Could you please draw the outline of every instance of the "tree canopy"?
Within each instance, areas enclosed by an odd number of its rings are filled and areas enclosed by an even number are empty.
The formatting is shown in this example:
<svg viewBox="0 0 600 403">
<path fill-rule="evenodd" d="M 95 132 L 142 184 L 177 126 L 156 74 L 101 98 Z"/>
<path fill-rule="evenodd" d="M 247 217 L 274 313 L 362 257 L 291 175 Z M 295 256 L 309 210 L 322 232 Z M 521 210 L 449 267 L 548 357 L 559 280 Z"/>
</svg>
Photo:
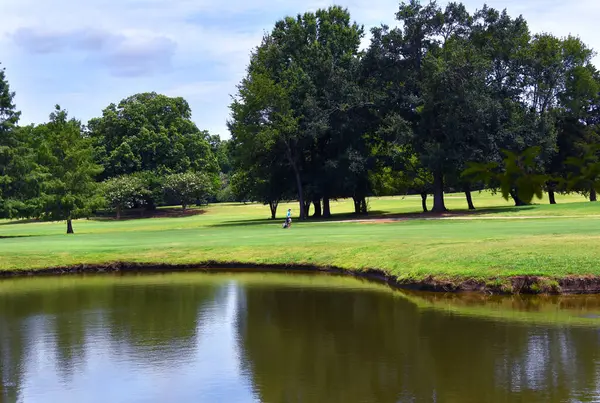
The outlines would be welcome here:
<svg viewBox="0 0 600 403">
<path fill-rule="evenodd" d="M 47 176 L 40 189 L 38 218 L 52 220 L 67 220 L 67 233 L 73 233 L 72 220 L 77 218 L 89 216 L 94 208 L 101 205 L 101 201 L 97 196 L 97 184 L 95 179 L 104 169 L 94 161 L 91 140 L 83 135 L 81 122 L 73 118 L 68 119 L 67 112 L 56 105 L 55 111 L 51 113 L 49 122 L 36 128 L 34 135 L 39 145 L 37 158 Z"/>
<path fill-rule="evenodd" d="M 190 170 L 217 173 L 219 169 L 218 163 L 208 141 L 211 135 L 198 129 L 191 119 L 191 110 L 187 102 L 182 97 L 172 98 L 152 92 L 133 95 L 121 101 L 118 105 L 112 104 L 102 111 L 102 117 L 91 119 L 88 125 L 89 135 L 93 139 L 97 159 L 104 167 L 102 178 L 106 178 L 143 171 L 152 171 L 162 174 L 186 172 Z"/>
</svg>

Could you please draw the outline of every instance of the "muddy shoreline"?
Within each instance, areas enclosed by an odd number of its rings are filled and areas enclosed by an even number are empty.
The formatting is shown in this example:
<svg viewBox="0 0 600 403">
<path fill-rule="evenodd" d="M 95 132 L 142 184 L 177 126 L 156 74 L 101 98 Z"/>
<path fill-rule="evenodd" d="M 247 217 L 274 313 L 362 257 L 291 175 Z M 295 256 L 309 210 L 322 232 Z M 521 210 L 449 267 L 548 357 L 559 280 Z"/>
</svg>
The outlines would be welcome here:
<svg viewBox="0 0 600 403">
<path fill-rule="evenodd" d="M 571 276 L 560 278 L 553 278 L 537 276 L 515 276 L 503 278 L 477 279 L 454 279 L 440 278 L 433 276 L 418 280 L 411 280 L 399 279 L 379 269 L 351 270 L 334 267 L 323 267 L 314 265 L 298 264 L 265 265 L 252 263 L 225 262 L 214 262 L 210 261 L 193 264 L 174 264 L 119 262 L 100 264 L 82 264 L 70 266 L 27 270 L 10 270 L 0 271 L 0 278 L 52 275 L 111 273 L 128 273 L 192 271 L 203 272 L 224 271 L 233 272 L 240 271 L 283 272 L 316 272 L 347 275 L 387 284 L 393 288 L 440 292 L 476 292 L 490 294 L 600 294 L 600 276 Z"/>
</svg>

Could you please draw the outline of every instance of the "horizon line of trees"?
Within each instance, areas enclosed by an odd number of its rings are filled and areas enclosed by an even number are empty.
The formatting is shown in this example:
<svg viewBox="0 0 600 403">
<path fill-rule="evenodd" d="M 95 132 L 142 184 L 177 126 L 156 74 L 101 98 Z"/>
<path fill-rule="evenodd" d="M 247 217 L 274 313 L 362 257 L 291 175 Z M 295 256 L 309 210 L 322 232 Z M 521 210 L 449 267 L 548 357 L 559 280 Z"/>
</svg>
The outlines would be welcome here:
<svg viewBox="0 0 600 403">
<path fill-rule="evenodd" d="M 250 201 L 268 204 L 275 219 L 280 201 L 298 200 L 301 219 L 307 218 L 312 205 L 315 217 L 331 216 L 331 199 L 353 198 L 356 214 L 368 213 L 368 196 L 420 194 L 426 212 L 428 195 L 433 195 L 433 212 L 445 212 L 444 192 L 463 191 L 469 208 L 474 209 L 470 191 L 490 189 L 522 206 L 547 192 L 550 203 L 556 203 L 555 193 L 579 192 L 595 202 L 600 188 L 600 74 L 592 62 L 595 53 L 577 37 L 559 38 L 547 33 L 531 34 L 525 20 L 486 6 L 470 14 L 462 3 L 451 2 L 443 9 L 434 1 L 424 3 L 414 0 L 399 3 L 396 27 L 372 27 L 369 47 L 359 48 L 366 29 L 351 19 L 348 10 L 337 5 L 279 20 L 253 51 L 247 70 L 231 103 L 230 141 L 201 130 L 191 121 L 191 110 L 185 99 L 150 92 L 133 95 L 103 109 L 102 115 L 83 124 L 57 105 L 45 124 L 22 126 L 4 70 L 0 68 L 0 218 L 31 218 L 67 221 L 67 232 L 73 232 L 72 220 L 108 207 L 120 217 L 127 208 L 153 209 L 163 205 L 180 204 L 184 210 L 188 205 L 220 201 Z"/>
</svg>

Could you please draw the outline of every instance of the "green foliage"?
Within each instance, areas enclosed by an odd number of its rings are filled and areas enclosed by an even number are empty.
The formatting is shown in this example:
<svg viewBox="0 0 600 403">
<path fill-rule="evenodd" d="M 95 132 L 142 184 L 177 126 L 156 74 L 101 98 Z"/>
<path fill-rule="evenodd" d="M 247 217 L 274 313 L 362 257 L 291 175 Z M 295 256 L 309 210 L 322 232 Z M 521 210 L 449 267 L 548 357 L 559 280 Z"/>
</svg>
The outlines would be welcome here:
<svg viewBox="0 0 600 403">
<path fill-rule="evenodd" d="M 50 220 L 67 220 L 70 229 L 70 221 L 77 218 L 89 216 L 96 207 L 100 205 L 102 201 L 97 192 L 95 177 L 102 172 L 102 167 L 95 163 L 93 156 L 93 149 L 90 139 L 83 135 L 80 122 L 74 119 L 67 119 L 67 112 L 57 105 L 48 123 L 36 127 L 35 132 L 38 142 L 38 163 L 48 175 L 42 184 L 39 199 L 40 209 L 38 213 L 39 218 Z"/>
<path fill-rule="evenodd" d="M 586 151 L 582 158 L 570 157 L 565 162 L 571 169 L 566 179 L 567 189 L 570 191 L 578 191 L 586 195 L 590 195 L 593 202 L 595 197 L 594 192 L 600 192 L 600 144 L 593 144 L 588 146 Z"/>
<path fill-rule="evenodd" d="M 112 104 L 104 109 L 102 117 L 93 119 L 88 124 L 89 134 L 94 143 L 97 161 L 105 168 L 102 177 L 106 178 L 143 171 L 149 171 L 162 174 L 186 172 L 190 170 L 218 173 L 219 166 L 208 140 L 211 136 L 206 132 L 200 131 L 192 121 L 190 107 L 183 98 L 172 98 L 152 92 L 137 94 L 122 100 L 118 105 Z"/>
<path fill-rule="evenodd" d="M 540 147 L 531 147 L 518 154 L 507 150 L 503 150 L 505 157 L 501 165 L 495 162 L 483 163 L 469 163 L 468 168 L 464 170 L 462 176 L 475 181 L 479 181 L 484 183 L 490 187 L 498 187 L 504 199 L 508 200 L 510 196 L 526 204 L 530 204 L 534 196 L 541 200 L 547 181 L 551 178 L 542 172 L 536 159 L 537 159 L 540 153 Z"/>
<path fill-rule="evenodd" d="M 296 190 L 300 205 L 300 216 L 305 218 L 304 197 L 317 198 L 334 195 L 330 194 L 340 174 L 335 167 L 341 163 L 349 166 L 354 150 L 339 147 L 337 136 L 344 132 L 332 120 L 350 111 L 354 92 L 351 74 L 356 65 L 358 50 L 363 33 L 362 27 L 350 22 L 350 16 L 347 10 L 335 6 L 278 21 L 270 34 L 265 37 L 252 56 L 247 75 L 238 86 L 238 93 L 231 106 L 232 119 L 229 123 L 237 169 L 245 171 L 252 170 L 253 184 L 275 179 L 268 171 L 282 168 L 290 178 L 289 182 L 274 180 L 283 187 L 276 191 L 272 189 L 275 185 L 266 187 L 268 192 L 259 196 L 265 200 L 274 198 L 270 193 L 287 194 L 292 185 Z M 253 168 L 257 164 L 268 168 Z"/>
<path fill-rule="evenodd" d="M 171 197 L 179 202 L 184 210 L 192 203 L 206 203 L 210 197 L 214 196 L 216 192 L 215 183 L 213 179 L 208 174 L 193 172 L 187 172 L 185 173 L 172 174 L 165 177 L 163 187 L 167 197 Z"/>
<path fill-rule="evenodd" d="M 5 69 L 0 67 L 0 132 L 1 136 L 0 139 L 4 139 L 7 133 L 10 133 L 16 126 L 20 117 L 20 113 L 16 108 L 13 101 L 15 94 L 14 92 L 10 91 L 10 87 L 6 78 Z M 7 146 L 3 144 L 2 146 Z"/>
<path fill-rule="evenodd" d="M 225 174 L 229 174 L 232 169 L 231 152 L 231 144 L 230 140 L 221 140 L 218 135 L 208 135 L 207 133 L 206 139 L 211 147 L 211 151 L 216 159 L 221 173 Z"/>
<path fill-rule="evenodd" d="M 10 89 L 4 69 L 0 67 L 0 217 L 16 217 L 30 215 L 33 207 L 31 200 L 35 193 L 40 176 L 40 172 L 35 162 L 33 146 L 29 134 L 29 128 L 19 128 L 17 125 L 20 115 L 13 102 L 14 94 Z"/>
<path fill-rule="evenodd" d="M 124 175 L 106 180 L 102 184 L 102 191 L 108 205 L 117 211 L 117 218 L 119 218 L 123 210 L 146 204 L 147 200 L 151 193 L 147 186 L 147 182 L 139 175 L 131 174 L 133 175 Z"/>
</svg>

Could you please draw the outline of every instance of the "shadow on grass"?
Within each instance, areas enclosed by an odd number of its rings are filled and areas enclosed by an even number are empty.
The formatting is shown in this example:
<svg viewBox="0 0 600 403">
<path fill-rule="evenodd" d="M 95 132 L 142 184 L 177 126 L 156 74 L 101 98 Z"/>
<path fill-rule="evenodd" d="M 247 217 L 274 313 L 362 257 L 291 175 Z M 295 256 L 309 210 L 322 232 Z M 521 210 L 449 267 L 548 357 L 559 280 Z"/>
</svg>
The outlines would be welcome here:
<svg viewBox="0 0 600 403">
<path fill-rule="evenodd" d="M 386 220 L 395 221 L 442 218 L 449 217 L 472 216 L 509 213 L 511 212 L 535 210 L 535 206 L 522 206 L 518 207 L 496 207 L 484 208 L 476 210 L 454 210 L 443 213 L 426 212 L 392 213 L 385 211 L 372 211 L 366 215 L 351 213 L 334 214 L 329 218 L 319 218 L 311 217 L 305 221 L 301 221 L 297 218 L 294 219 L 294 223 L 302 222 L 307 223 L 337 222 L 370 221 Z M 216 223 L 211 227 L 224 227 L 247 226 L 273 224 L 282 224 L 285 218 L 281 217 L 274 220 L 270 219 L 256 219 L 228 221 L 221 223 Z"/>
<path fill-rule="evenodd" d="M 206 210 L 198 208 L 191 208 L 184 211 L 182 208 L 161 208 L 154 211 L 149 211 L 136 209 L 124 211 L 118 220 L 114 212 L 97 212 L 95 216 L 87 218 L 89 219 L 87 220 L 100 222 L 123 221 L 157 218 L 175 218 L 190 217 L 205 214 Z M 36 219 L 22 219 L 18 220 L 12 220 L 0 222 L 0 226 L 34 223 L 47 222 L 47 221 Z"/>
<path fill-rule="evenodd" d="M 527 206 L 520 206 L 498 207 L 494 207 L 484 208 L 476 210 L 467 210 L 462 212 L 473 215 L 492 214 L 499 214 L 512 212 L 527 211 L 535 210 L 537 206 L 533 205 L 529 205 Z M 456 212 L 459 213 L 459 211 Z"/>
<path fill-rule="evenodd" d="M 42 220 L 34 219 L 22 219 L 18 220 L 12 220 L 1 222 L 0 221 L 0 226 L 12 225 L 19 224 L 23 224 L 34 223 L 43 222 Z M 1 239 L 1 235 L 0 237 Z"/>
<path fill-rule="evenodd" d="M 429 219 L 436 218 L 476 216 L 497 214 L 512 213 L 523 211 L 536 210 L 535 206 L 531 205 L 527 206 L 521 206 L 517 207 L 513 206 L 503 207 L 491 207 L 472 210 L 461 209 L 453 210 L 449 210 L 443 213 L 431 212 L 422 212 L 400 213 L 378 215 L 370 214 L 367 216 L 359 217 L 355 216 L 349 219 L 373 220 L 382 219 L 398 220 L 407 219 Z"/>
<path fill-rule="evenodd" d="M 26 238 L 38 236 L 36 235 L 20 235 L 8 236 L 4 236 L 0 235 L 0 241 L 4 239 L 22 238 Z"/>
<path fill-rule="evenodd" d="M 121 217 L 117 220 L 115 213 L 111 212 L 105 212 L 99 213 L 95 216 L 90 218 L 91 221 L 126 221 L 159 218 L 177 218 L 190 217 L 204 214 L 206 210 L 195 208 L 184 210 L 180 208 L 163 208 L 152 211 L 144 210 L 128 210 L 122 213 Z"/>
<path fill-rule="evenodd" d="M 305 222 L 315 223 L 337 221 L 349 221 L 353 220 L 375 218 L 375 216 L 371 217 L 371 215 L 376 215 L 376 217 L 386 217 L 389 212 L 383 211 L 373 211 L 366 215 L 359 215 L 352 213 L 335 214 L 328 218 L 320 218 L 310 217 L 306 220 L 302 221 L 297 217 L 293 217 L 293 224 L 300 222 Z M 211 227 L 223 227 L 246 226 L 272 224 L 277 224 L 281 225 L 285 221 L 285 217 L 279 217 L 274 220 L 269 218 L 261 219 L 236 220 L 213 224 Z"/>
</svg>

